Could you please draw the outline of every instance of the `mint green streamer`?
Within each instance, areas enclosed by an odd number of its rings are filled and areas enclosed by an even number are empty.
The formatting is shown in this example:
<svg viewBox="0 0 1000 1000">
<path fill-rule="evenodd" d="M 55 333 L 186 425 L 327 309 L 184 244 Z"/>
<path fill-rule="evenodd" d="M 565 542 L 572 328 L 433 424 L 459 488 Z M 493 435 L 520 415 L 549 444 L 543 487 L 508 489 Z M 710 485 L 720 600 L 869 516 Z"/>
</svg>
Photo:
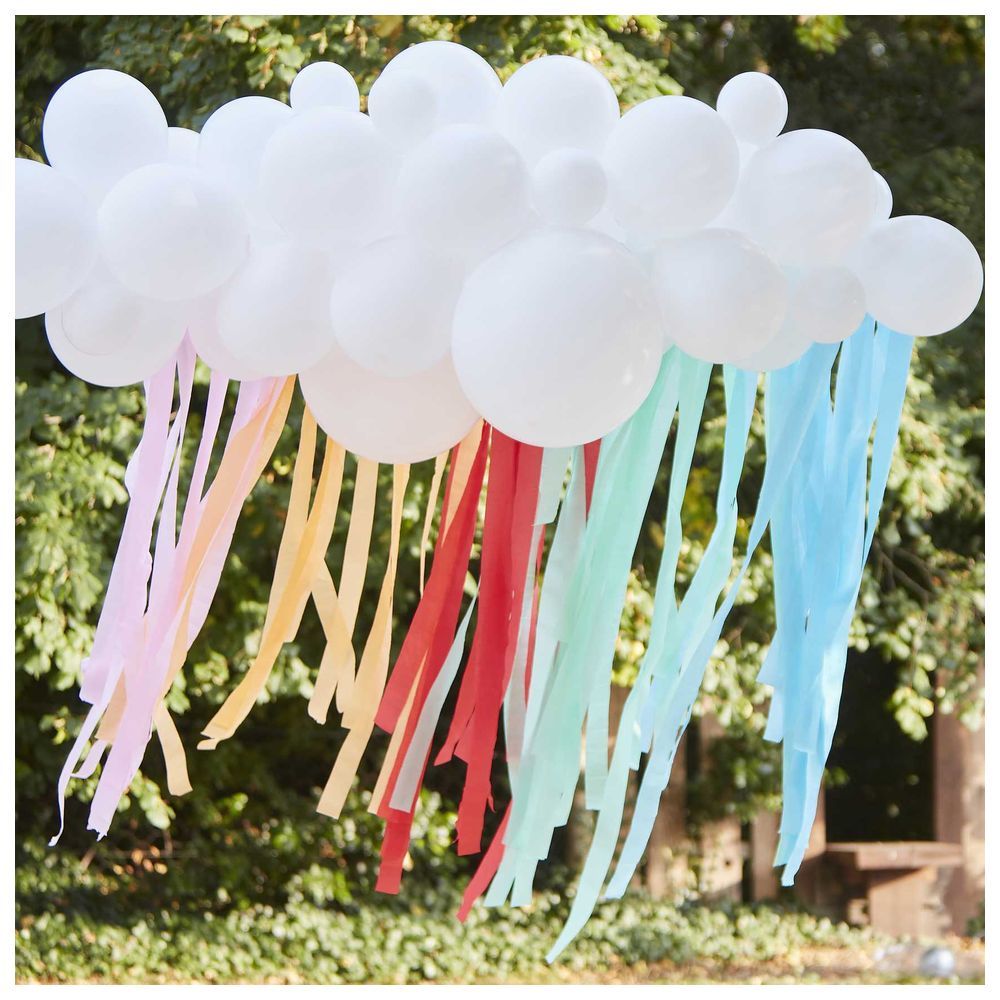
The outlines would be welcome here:
<svg viewBox="0 0 1000 1000">
<path fill-rule="evenodd" d="M 648 694 L 651 677 L 687 628 L 693 611 L 707 604 L 709 617 L 730 570 L 736 523 L 736 492 L 743 463 L 756 392 L 756 375 L 726 367 L 724 374 L 727 416 L 722 469 L 716 502 L 717 522 L 699 567 L 678 610 L 675 594 L 675 579 L 681 539 L 680 515 L 712 366 L 692 361 L 681 386 L 677 442 L 672 469 L 663 560 L 659 572 L 650 642 L 623 711 L 595 832 L 567 922 L 547 958 L 552 962 L 587 922 L 599 897 L 615 852 L 621 828 L 630 772 L 641 755 L 641 734 L 637 725 L 638 714 Z"/>
</svg>

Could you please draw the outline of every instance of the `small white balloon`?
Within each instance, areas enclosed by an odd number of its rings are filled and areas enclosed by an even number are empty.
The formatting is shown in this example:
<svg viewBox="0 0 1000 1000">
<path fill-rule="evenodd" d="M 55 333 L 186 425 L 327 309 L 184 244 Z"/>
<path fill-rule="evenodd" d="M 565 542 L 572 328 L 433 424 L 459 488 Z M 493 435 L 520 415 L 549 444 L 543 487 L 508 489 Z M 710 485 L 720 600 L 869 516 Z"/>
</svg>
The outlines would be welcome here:
<svg viewBox="0 0 1000 1000">
<path fill-rule="evenodd" d="M 738 232 L 722 229 L 707 229 L 691 235 L 664 242 L 655 254 L 652 267 L 652 280 L 662 312 L 666 336 L 694 358 L 715 363 L 738 361 L 761 349 L 777 334 L 785 317 L 788 300 L 787 280 L 781 270 L 760 247 Z"/>
<path fill-rule="evenodd" d="M 372 87 L 372 96 L 391 77 L 401 73 L 421 79 L 430 89 L 435 97 L 435 128 L 456 123 L 490 124 L 493 119 L 501 88 L 499 77 L 489 63 L 471 49 L 453 42 L 434 40 L 416 44 L 404 49 L 386 64 Z"/>
<path fill-rule="evenodd" d="M 334 333 L 341 347 L 355 362 L 380 375 L 398 377 L 412 375 L 430 368 L 449 353 L 454 309 L 464 278 L 461 262 L 409 237 L 393 237 L 373 244 L 361 250 L 347 269 L 338 275 L 331 294 L 330 307 Z"/>
<path fill-rule="evenodd" d="M 859 280 L 850 270 L 842 265 L 809 270 L 792 282 L 789 310 L 789 318 L 792 324 L 812 342 L 836 344 L 853 334 L 864 318 L 866 311 L 864 290 Z"/>
<path fill-rule="evenodd" d="M 461 385 L 474 407 L 502 432 L 525 443 L 547 447 L 574 446 L 600 438 L 630 417 L 644 400 L 656 378 L 663 350 L 662 327 L 648 278 L 634 257 L 620 244 L 598 233 L 571 229 L 537 230 L 507 245 L 480 265 L 467 281 L 455 312 L 453 357 Z"/>
<path fill-rule="evenodd" d="M 183 339 L 186 327 L 185 315 L 180 308 L 136 296 L 112 279 L 102 277 L 87 284 L 60 306 L 46 313 L 45 324 L 49 344 L 59 361 L 75 375 L 90 383 L 102 386 L 124 386 L 150 378 L 172 359 Z"/>
<path fill-rule="evenodd" d="M 781 86 L 769 75 L 757 72 L 746 72 L 731 78 L 720 91 L 716 105 L 717 110 L 739 141 L 755 146 L 760 146 L 778 136 L 787 121 L 788 107 L 787 98 Z"/>
<path fill-rule="evenodd" d="M 561 55 L 551 55 L 532 60 L 519 68 L 504 85 L 499 100 L 498 127 L 530 164 L 554 150 L 566 148 L 580 149 L 599 154 L 620 116 L 618 99 L 611 85 L 600 71 L 583 60 Z"/>
<path fill-rule="evenodd" d="M 560 149 L 549 153 L 540 160 L 532 172 L 532 197 L 535 210 L 546 220 L 557 225 L 584 225 L 596 215 L 605 203 L 607 194 L 607 179 L 599 160 L 593 154 L 577 149 Z"/>
<path fill-rule="evenodd" d="M 225 349 L 247 369 L 273 376 L 296 374 L 312 366 L 329 351 L 334 340 L 329 312 L 329 300 L 332 276 L 328 258 L 321 252 L 288 242 L 257 248 L 219 295 L 216 313 L 218 337 Z"/>
<path fill-rule="evenodd" d="M 368 96 L 368 114 L 380 134 L 397 148 L 404 150 L 417 144 L 429 135 L 438 121 L 438 97 L 434 88 L 414 73 L 402 71 L 390 75 L 382 74 L 374 83 Z"/>
<path fill-rule="evenodd" d="M 222 105 L 207 119 L 202 128 L 199 149 L 199 166 L 229 187 L 243 200 L 250 200 L 256 192 L 262 155 L 265 147 L 275 131 L 291 119 L 292 113 L 288 106 L 271 98 L 253 96 L 240 98 Z"/>
<path fill-rule="evenodd" d="M 125 175 L 145 165 L 162 161 L 167 157 L 168 134 L 166 118 L 155 96 L 138 80 L 115 70 L 99 69 L 87 71 L 71 78 L 58 89 L 49 102 L 43 121 L 42 136 L 47 159 L 59 172 L 74 180 L 97 202 Z"/>
<path fill-rule="evenodd" d="M 260 168 L 260 201 L 284 232 L 319 249 L 366 243 L 380 235 L 388 223 L 386 212 L 397 163 L 395 155 L 364 114 L 327 108 L 318 108 L 298 114 L 272 136 L 265 149 Z"/>
<path fill-rule="evenodd" d="M 731 363 L 738 368 L 749 371 L 764 372 L 780 370 L 800 359 L 810 347 L 812 342 L 797 326 L 787 320 L 775 336 L 762 348 L 747 357 Z"/>
<path fill-rule="evenodd" d="M 513 238 L 527 223 L 529 180 L 523 161 L 515 149 L 497 132 L 472 125 L 453 125 L 435 132 L 406 158 L 399 175 L 396 193 L 396 202 L 402 226 L 411 234 L 456 252 L 478 255 L 490 252 Z"/>
<path fill-rule="evenodd" d="M 405 378 L 390 378 L 379 375 L 354 362 L 336 345 L 318 364 L 300 375 L 300 384 L 304 398 L 320 427 L 332 438 L 351 452 L 374 461 L 386 463 L 414 463 L 431 458 L 452 447 L 468 434 L 479 418 L 460 388 L 450 358 L 446 357 L 428 370 Z"/>
<path fill-rule="evenodd" d="M 240 204 L 230 192 L 197 169 L 164 163 L 144 167 L 127 176 L 107 196 L 99 213 L 100 244 L 105 259 L 114 276 L 135 294 L 164 301 L 178 301 L 201 297 L 221 285 L 235 270 L 247 252 L 248 233 L 246 217 Z"/>
<path fill-rule="evenodd" d="M 217 313 L 219 294 L 215 293 L 205 299 L 200 301 L 191 309 L 188 321 L 188 333 L 197 354 L 208 367 L 223 374 L 230 380 L 243 381 L 255 380 L 266 376 L 266 372 L 248 365 L 233 355 L 219 337 Z"/>
<path fill-rule="evenodd" d="M 336 63 L 322 61 L 309 64 L 297 73 L 291 84 L 289 92 L 289 102 L 293 110 L 298 112 L 320 107 L 328 107 L 358 112 L 360 100 L 358 86 L 353 76 L 348 70 Z"/>
<path fill-rule="evenodd" d="M 198 162 L 198 150 L 200 139 L 199 133 L 191 129 L 180 127 L 169 127 L 168 132 L 168 143 L 167 162 L 185 166 L 196 167 Z"/>
<path fill-rule="evenodd" d="M 15 161 L 15 318 L 23 318 L 40 314 L 60 304 L 82 284 L 93 265 L 97 250 L 96 216 L 84 192 L 71 180 L 49 166 L 18 157 Z"/>
<path fill-rule="evenodd" d="M 875 193 L 871 167 L 863 153 L 850 141 L 836 133 L 814 129 L 804 129 L 783 134 L 756 152 L 743 172 L 739 196 L 748 234 L 779 262 L 801 267 L 840 263 L 870 225 L 875 211 Z"/>
<path fill-rule="evenodd" d="M 872 171 L 876 189 L 876 204 L 874 218 L 875 224 L 890 219 L 893 203 L 893 198 L 891 190 L 885 178 L 876 171 Z"/>
<path fill-rule="evenodd" d="M 958 229 L 940 220 L 922 216 L 901 216 L 876 225 L 865 237 L 851 259 L 851 266 L 864 288 L 868 311 L 880 323 L 908 336 L 932 336 L 947 332 L 966 320 L 978 304 L 983 288 L 983 268 L 977 249 Z"/>
<path fill-rule="evenodd" d="M 626 230 L 660 237 L 700 227 L 719 215 L 734 193 L 739 173 L 739 151 L 733 134 L 718 113 L 699 101 L 678 95 L 650 99 L 632 108 L 616 123 L 602 155 L 609 182 L 609 199 L 615 215 Z"/>
</svg>

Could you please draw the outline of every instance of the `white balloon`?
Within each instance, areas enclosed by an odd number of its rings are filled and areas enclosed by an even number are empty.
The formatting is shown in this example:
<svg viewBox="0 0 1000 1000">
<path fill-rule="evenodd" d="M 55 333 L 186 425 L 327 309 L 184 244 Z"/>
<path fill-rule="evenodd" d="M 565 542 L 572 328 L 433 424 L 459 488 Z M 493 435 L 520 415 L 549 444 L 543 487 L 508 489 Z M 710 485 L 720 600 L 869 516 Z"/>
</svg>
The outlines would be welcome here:
<svg viewBox="0 0 1000 1000">
<path fill-rule="evenodd" d="M 736 367 L 744 370 L 762 372 L 779 370 L 798 360 L 804 355 L 811 345 L 808 335 L 793 322 L 787 319 L 775 336 L 763 347 L 749 356 L 731 363 Z"/>
<path fill-rule="evenodd" d="M 496 132 L 473 125 L 453 125 L 435 132 L 406 158 L 399 175 L 396 193 L 397 208 L 403 228 L 412 234 L 451 250 L 475 255 L 490 252 L 516 236 L 527 222 L 529 180 L 523 161 L 513 147 Z"/>
<path fill-rule="evenodd" d="M 373 244 L 361 250 L 348 268 L 338 275 L 331 294 L 330 307 L 334 333 L 341 347 L 355 362 L 380 375 L 398 377 L 412 375 L 430 368 L 449 353 L 454 309 L 464 278 L 461 262 L 409 237 L 393 237 Z"/>
<path fill-rule="evenodd" d="M 546 220 L 557 225 L 584 225 L 600 211 L 606 200 L 607 192 L 607 178 L 599 161 L 593 154 L 580 150 L 567 148 L 553 151 L 542 158 L 532 172 L 532 197 L 535 210 Z"/>
<path fill-rule="evenodd" d="M 198 150 L 200 139 L 199 133 L 191 129 L 180 127 L 169 127 L 168 132 L 167 162 L 192 167 L 197 166 L 198 160 Z"/>
<path fill-rule="evenodd" d="M 760 247 L 738 232 L 724 229 L 708 229 L 691 235 L 664 242 L 655 254 L 652 269 L 653 283 L 662 312 L 666 335 L 690 356 L 714 363 L 737 361 L 761 349 L 776 335 L 785 317 L 788 299 L 787 282 L 780 269 Z"/>
<path fill-rule="evenodd" d="M 84 72 L 70 79 L 59 88 L 50 100 L 43 119 L 42 134 L 47 159 L 59 172 L 74 180 L 98 202 L 124 175 L 145 165 L 166 159 L 168 138 L 166 118 L 155 96 L 138 80 L 115 70 L 99 69 Z"/>
<path fill-rule="evenodd" d="M 550 152 L 567 147 L 600 153 L 620 116 L 618 99 L 611 85 L 600 71 L 583 60 L 566 56 L 552 55 L 532 60 L 519 68 L 504 85 L 499 100 L 498 127 L 530 164 Z"/>
<path fill-rule="evenodd" d="M 386 378 L 358 365 L 336 345 L 320 363 L 301 374 L 300 385 L 306 402 L 320 427 L 333 439 L 357 455 L 382 463 L 413 463 L 434 457 L 459 442 L 475 425 L 478 415 L 462 393 L 450 359 L 446 357 L 428 370 L 405 378 Z"/>
<path fill-rule="evenodd" d="M 321 252 L 288 242 L 256 249 L 219 295 L 216 314 L 218 337 L 227 351 L 250 370 L 273 376 L 296 374 L 312 366 L 329 351 L 334 340 L 329 313 L 329 299 L 332 276 L 328 258 Z"/>
<path fill-rule="evenodd" d="M 788 317 L 796 329 L 803 332 L 808 341 L 836 344 L 853 334 L 864 318 L 866 311 L 864 290 L 860 282 L 852 272 L 842 265 L 808 270 L 792 282 Z"/>
<path fill-rule="evenodd" d="M 241 206 L 231 193 L 197 169 L 164 163 L 143 167 L 127 176 L 110 192 L 101 207 L 98 220 L 101 250 L 114 276 L 136 294 L 164 301 L 178 301 L 200 297 L 218 287 L 232 274 L 247 252 L 247 221 Z"/>
<path fill-rule="evenodd" d="M 380 235 L 388 221 L 385 213 L 397 164 L 395 156 L 364 114 L 329 108 L 318 108 L 300 113 L 274 133 L 263 154 L 260 171 L 260 198 L 272 218 L 288 235 L 321 249 L 367 242 Z"/>
<path fill-rule="evenodd" d="M 97 247 L 96 215 L 83 192 L 75 183 L 49 166 L 31 160 L 16 158 L 15 166 L 15 318 L 22 318 L 37 315 L 55 307 L 70 296 L 84 281 L 95 260 Z"/>
<path fill-rule="evenodd" d="M 657 375 L 663 349 L 662 330 L 655 300 L 643 269 L 622 245 L 603 235 L 585 230 L 549 229 L 533 232 L 511 243 L 480 265 L 467 281 L 455 312 L 453 348 L 455 367 L 466 395 L 479 412 L 502 432 L 525 443 L 549 447 L 576 446 L 603 436 L 632 415 L 646 397 Z"/>
<path fill-rule="evenodd" d="M 438 97 L 433 87 L 419 76 L 411 72 L 401 71 L 387 76 L 383 73 L 374 83 L 368 98 L 368 114 L 381 135 L 399 149 L 409 148 L 426 138 L 434 128 L 438 119 Z"/>
<path fill-rule="evenodd" d="M 252 367 L 234 356 L 228 349 L 219 336 L 217 315 L 218 301 L 218 292 L 199 302 L 191 311 L 188 322 L 188 333 L 197 354 L 208 367 L 223 374 L 229 379 L 239 381 L 255 380 L 266 376 L 266 372 Z"/>
<path fill-rule="evenodd" d="M 632 108 L 616 123 L 602 155 L 609 182 L 609 200 L 617 218 L 627 230 L 659 237 L 701 227 L 720 214 L 736 188 L 739 171 L 739 150 L 730 129 L 715 111 L 697 100 L 676 95 L 650 99 Z"/>
<path fill-rule="evenodd" d="M 881 222 L 889 219 L 892 210 L 893 202 L 892 192 L 885 178 L 876 171 L 872 171 L 876 189 L 876 204 L 874 216 L 874 222 Z"/>
<path fill-rule="evenodd" d="M 207 119 L 202 128 L 199 149 L 199 166 L 224 183 L 242 199 L 249 200 L 256 192 L 261 160 L 264 149 L 274 132 L 292 118 L 292 112 L 288 106 L 271 98 L 253 96 L 235 99 L 222 105 Z"/>
<path fill-rule="evenodd" d="M 880 323 L 908 336 L 933 336 L 949 331 L 965 321 L 978 304 L 983 288 L 983 268 L 977 249 L 958 229 L 940 220 L 922 216 L 901 216 L 877 225 L 866 236 L 851 258 L 851 266 L 864 287 L 868 311 Z"/>
<path fill-rule="evenodd" d="M 60 362 L 75 375 L 93 384 L 104 386 L 122 386 L 148 379 L 172 359 L 183 339 L 186 326 L 184 312 L 179 308 L 136 296 L 112 279 L 102 277 L 85 285 L 58 308 L 45 313 L 45 325 L 49 344 Z"/>
<path fill-rule="evenodd" d="M 289 102 L 293 110 L 297 112 L 319 107 L 331 107 L 343 110 L 358 111 L 360 99 L 357 83 L 351 73 L 345 68 L 334 62 L 321 61 L 308 65 L 298 72 L 291 84 L 289 91 Z"/>
<path fill-rule="evenodd" d="M 875 193 L 871 168 L 863 153 L 847 139 L 829 131 L 805 129 L 783 134 L 756 152 L 744 171 L 739 195 L 748 233 L 778 261 L 799 267 L 841 262 L 871 224 L 875 209 Z"/>
<path fill-rule="evenodd" d="M 489 63 L 469 48 L 453 42 L 435 40 L 415 44 L 403 50 L 387 63 L 371 88 L 370 103 L 389 78 L 401 73 L 421 79 L 430 89 L 435 97 L 435 127 L 459 123 L 489 124 L 492 120 L 501 89 L 499 77 Z"/>
<path fill-rule="evenodd" d="M 771 77 L 766 74 L 757 72 L 746 72 L 731 78 L 720 91 L 716 105 L 717 111 L 729 126 L 738 140 L 756 146 L 762 145 L 776 137 L 784 126 L 787 119 L 788 109 L 787 98 L 781 86 Z"/>
</svg>

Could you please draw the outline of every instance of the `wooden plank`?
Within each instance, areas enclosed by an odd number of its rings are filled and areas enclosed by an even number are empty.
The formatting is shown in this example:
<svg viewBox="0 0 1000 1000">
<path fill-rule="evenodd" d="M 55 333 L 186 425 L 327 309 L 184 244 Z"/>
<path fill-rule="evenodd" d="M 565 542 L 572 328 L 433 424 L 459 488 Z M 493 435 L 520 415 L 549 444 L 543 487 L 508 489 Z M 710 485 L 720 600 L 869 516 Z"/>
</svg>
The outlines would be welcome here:
<svg viewBox="0 0 1000 1000">
<path fill-rule="evenodd" d="M 859 871 L 909 870 L 927 867 L 954 867 L 962 864 L 963 854 L 961 845 L 938 842 L 899 841 L 895 842 L 858 842 L 830 843 L 826 845 L 826 852 L 839 858 Z"/>
</svg>

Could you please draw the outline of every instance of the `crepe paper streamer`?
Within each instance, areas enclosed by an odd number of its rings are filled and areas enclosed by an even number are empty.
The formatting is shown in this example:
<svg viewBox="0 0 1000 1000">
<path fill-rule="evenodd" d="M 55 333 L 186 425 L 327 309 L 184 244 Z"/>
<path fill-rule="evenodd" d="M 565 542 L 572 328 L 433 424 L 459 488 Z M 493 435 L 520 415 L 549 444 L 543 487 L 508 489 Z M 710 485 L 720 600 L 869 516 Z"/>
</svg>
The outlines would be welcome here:
<svg viewBox="0 0 1000 1000">
<path fill-rule="evenodd" d="M 553 666 L 546 681 L 537 721 L 528 721 L 529 741 L 521 760 L 519 781 L 524 790 L 513 801 L 503 860 L 493 884 L 507 885 L 512 872 L 533 870 L 533 863 L 547 855 L 554 827 L 565 824 L 579 774 L 579 742 L 594 672 L 604 664 L 610 670 L 618 621 L 627 586 L 627 575 L 645 508 L 676 406 L 679 374 L 678 353 L 672 350 L 665 356 L 657 381 L 638 414 L 602 442 L 590 511 L 569 589 Z M 543 584 L 541 617 L 545 610 L 547 584 Z M 537 689 L 533 675 L 528 712 Z M 501 894 L 490 889 L 488 906 Z M 614 621 L 608 646 L 608 620 L 614 615 Z M 538 646 L 542 648 L 543 632 L 540 620 Z"/>
<path fill-rule="evenodd" d="M 343 714 L 351 700 L 355 677 L 356 658 L 353 643 L 353 633 L 366 575 L 376 499 L 378 464 L 364 459 L 358 459 L 348 533 L 342 566 L 339 591 L 335 587 L 324 557 L 318 562 L 319 572 L 311 590 L 327 640 L 308 708 L 309 716 L 321 724 L 326 722 L 330 704 L 336 694 L 338 711 Z"/>
<path fill-rule="evenodd" d="M 193 541 L 182 540 L 188 557 L 184 565 L 174 563 L 180 579 L 173 617 L 166 629 L 149 628 L 135 651 L 136 660 L 142 665 L 127 693 L 114 741 L 92 802 L 88 826 L 104 837 L 118 804 L 138 770 L 158 707 L 179 670 L 207 611 L 206 593 L 214 591 L 242 503 L 259 477 L 284 424 L 293 381 L 265 380 L 250 391 L 256 408 L 247 420 L 248 407 L 236 407 L 241 426 L 234 421 L 234 429 L 201 514 L 188 523 Z M 186 780 L 174 761 L 174 776 L 182 788 Z M 157 617 L 170 618 L 169 609 L 154 609 Z M 171 741 L 167 733 L 168 754 Z"/>
<path fill-rule="evenodd" d="M 153 523 L 160 500 L 157 481 L 167 446 L 167 437 L 176 361 L 172 360 L 145 385 L 146 415 L 140 443 L 127 466 L 125 480 L 129 501 L 121 540 L 98 625 L 90 658 L 85 662 L 81 698 L 92 706 L 68 755 L 57 784 L 59 827 L 49 844 L 55 846 L 63 832 L 65 794 L 74 769 L 114 693 L 126 658 L 137 643 L 151 562 L 149 551 Z"/>
<path fill-rule="evenodd" d="M 644 852 L 658 809 L 660 796 L 667 785 L 676 749 L 689 718 L 706 665 L 714 649 L 752 557 L 766 529 L 776 503 L 780 501 L 792 467 L 798 460 L 811 416 L 821 401 L 836 352 L 836 345 L 814 345 L 799 362 L 771 375 L 768 391 L 789 397 L 788 409 L 800 414 L 800 420 L 783 428 L 768 454 L 764 477 L 744 559 L 721 604 L 703 628 L 701 621 L 694 630 L 683 634 L 679 657 L 674 661 L 680 664 L 669 681 L 658 683 L 655 676 L 639 718 L 643 742 L 651 747 L 642 777 L 630 828 L 604 896 L 617 899 L 625 890 Z M 707 610 L 702 600 L 689 606 Z M 726 572 L 728 576 L 731 556 L 726 552 Z"/>
<path fill-rule="evenodd" d="M 478 513 L 491 430 L 483 424 L 476 456 L 443 542 L 438 545 L 427 586 L 401 650 L 378 712 L 377 724 L 386 731 L 401 723 L 406 726 L 402 746 L 408 745 L 424 702 L 453 642 Z M 376 891 L 398 893 L 403 863 L 408 848 L 416 804 L 408 811 L 394 810 L 384 795 L 377 814 L 386 820 Z M 416 686 L 412 707 L 403 721 L 395 699 L 390 696 L 393 682 L 397 682 L 397 692 Z M 386 785 L 390 796 L 398 774 L 400 759 L 398 755 Z M 453 487 L 461 474 L 460 466 L 449 478 L 449 487 Z M 423 762 L 425 771 L 429 757 Z"/>
<path fill-rule="evenodd" d="M 418 686 L 419 672 L 417 679 L 411 686 L 403 709 L 393 731 L 368 807 L 370 813 L 379 815 L 390 778 L 394 773 L 399 753 L 402 747 Z M 473 458 L 482 428 L 476 427 L 454 450 L 454 460 L 446 488 L 455 491 L 460 496 L 464 490 L 469 473 L 471 460 L 465 462 L 464 455 L 469 453 Z M 424 521 L 425 529 L 432 523 L 434 508 L 440 491 L 439 487 L 432 488 Z M 443 474 L 450 453 L 443 453 L 443 461 L 440 455 L 435 465 L 435 477 L 439 468 Z M 442 542 L 443 530 L 439 529 L 437 541 Z M 421 557 L 425 555 L 425 548 L 422 542 Z M 442 529 L 446 530 L 447 526 L 442 519 Z M 423 580 L 419 594 L 423 595 Z M 445 503 L 441 509 L 443 516 Z"/>
<path fill-rule="evenodd" d="M 648 690 L 651 676 L 677 643 L 676 636 L 691 627 L 691 609 L 710 616 L 730 570 L 736 523 L 736 496 L 756 394 L 756 375 L 726 367 L 724 374 L 727 419 L 722 467 L 716 501 L 716 525 L 679 610 L 674 593 L 681 532 L 681 513 L 694 451 L 694 441 L 707 392 L 711 366 L 705 364 L 682 375 L 677 434 L 670 483 L 663 555 L 658 576 L 650 643 L 639 669 L 639 674 L 623 709 L 603 798 L 599 804 L 597 824 L 567 922 L 547 958 L 551 962 L 582 929 L 598 901 L 620 837 L 630 772 L 637 769 L 641 739 L 637 720 Z"/>
<path fill-rule="evenodd" d="M 333 531 L 341 488 L 345 450 L 331 438 L 327 437 L 321 471 L 312 505 L 307 516 L 303 517 L 303 508 L 297 505 L 294 519 L 290 509 L 284 532 L 290 536 L 287 561 L 277 567 L 275 583 L 257 655 L 243 679 L 203 730 L 204 739 L 198 749 L 212 750 L 231 736 L 248 714 L 265 685 L 279 653 L 289 635 L 294 636 L 304 605 L 303 596 L 308 594 L 317 575 Z M 296 499 L 311 486 L 316 427 L 307 408 L 303 416 L 300 447 L 304 450 L 297 459 L 293 476 L 293 487 L 300 487 Z"/>
<path fill-rule="evenodd" d="M 504 694 L 511 676 L 517 643 L 521 603 L 527 565 L 532 557 L 531 547 L 542 460 L 542 449 L 518 443 L 494 430 L 483 536 L 480 588 L 482 599 L 475 632 L 448 736 L 435 763 L 442 763 L 455 753 L 467 762 L 466 777 L 456 823 L 459 854 L 479 852 L 486 807 L 492 805 L 491 770 Z"/>
<path fill-rule="evenodd" d="M 783 884 L 791 884 L 807 848 L 823 773 L 835 730 L 848 648 L 850 625 L 877 522 L 899 426 L 913 340 L 881 327 L 876 333 L 870 319 L 843 346 L 831 419 L 817 426 L 826 439 L 794 480 L 791 491 L 798 502 L 793 512 L 804 518 L 789 544 L 775 552 L 775 575 L 798 581 L 806 598 L 804 607 L 785 598 L 776 604 L 779 614 L 778 631 L 760 680 L 776 685 L 766 738 L 784 741 L 783 811 L 775 863 L 784 865 Z M 821 533 L 833 527 L 839 532 L 840 545 L 834 545 Z M 874 424 L 870 480 L 868 474 L 868 447 Z"/>
<path fill-rule="evenodd" d="M 426 556 L 433 519 L 445 468 L 449 454 L 446 450 L 436 457 L 434 470 L 428 493 L 428 500 L 421 534 L 419 564 L 419 594 L 422 596 L 426 577 Z"/>
</svg>

